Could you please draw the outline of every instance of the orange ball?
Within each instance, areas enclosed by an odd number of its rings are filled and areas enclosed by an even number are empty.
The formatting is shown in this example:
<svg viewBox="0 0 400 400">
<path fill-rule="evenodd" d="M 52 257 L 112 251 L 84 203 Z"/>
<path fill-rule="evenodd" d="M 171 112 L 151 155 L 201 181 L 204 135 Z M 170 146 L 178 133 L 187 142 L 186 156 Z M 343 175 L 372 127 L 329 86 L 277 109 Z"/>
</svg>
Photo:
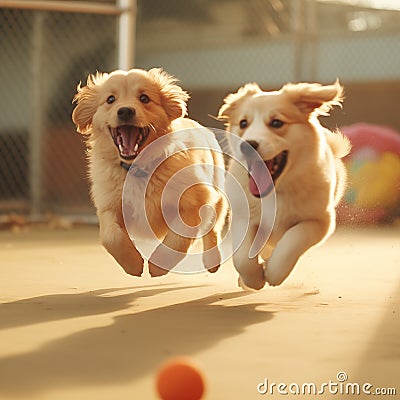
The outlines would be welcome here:
<svg viewBox="0 0 400 400">
<path fill-rule="evenodd" d="M 158 371 L 156 384 L 158 393 L 162 400 L 200 400 L 204 393 L 205 386 L 203 377 L 200 371 L 187 359 L 181 357 L 168 360 Z"/>
</svg>

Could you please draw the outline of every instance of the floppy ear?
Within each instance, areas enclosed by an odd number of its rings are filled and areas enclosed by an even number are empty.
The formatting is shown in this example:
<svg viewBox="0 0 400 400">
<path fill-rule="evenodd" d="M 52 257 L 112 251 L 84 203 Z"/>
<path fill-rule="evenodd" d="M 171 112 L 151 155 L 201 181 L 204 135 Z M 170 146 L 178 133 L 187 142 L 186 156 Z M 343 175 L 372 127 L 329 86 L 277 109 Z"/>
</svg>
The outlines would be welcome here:
<svg viewBox="0 0 400 400">
<path fill-rule="evenodd" d="M 218 113 L 218 119 L 224 121 L 229 121 L 231 118 L 233 113 L 246 97 L 251 96 L 258 93 L 262 91 L 259 86 L 255 83 L 249 83 L 238 89 L 237 93 L 232 93 L 225 97 L 224 102 L 220 109 Z"/>
<path fill-rule="evenodd" d="M 344 92 L 343 85 L 342 87 L 337 79 L 334 84 L 325 86 L 315 83 L 288 84 L 283 87 L 282 92 L 287 93 L 291 98 L 293 102 L 301 112 L 308 114 L 325 115 L 325 116 L 329 115 L 329 111 L 336 105 L 340 106 L 344 98 Z"/>
<path fill-rule="evenodd" d="M 186 92 L 177 84 L 178 80 L 173 76 L 164 71 L 162 68 L 153 68 L 148 71 L 148 73 L 160 90 L 162 98 L 162 104 L 167 114 L 171 121 L 184 116 L 187 112 L 187 107 L 186 103 L 189 98 L 189 94 Z"/>
<path fill-rule="evenodd" d="M 86 86 L 82 87 L 80 82 L 77 87 L 77 93 L 75 94 L 72 102 L 77 104 L 72 113 L 72 119 L 76 126 L 78 133 L 87 134 L 91 126 L 93 117 L 98 106 L 96 97 L 98 86 L 107 78 L 107 74 L 97 72 L 96 74 L 92 74 L 88 76 Z"/>
</svg>

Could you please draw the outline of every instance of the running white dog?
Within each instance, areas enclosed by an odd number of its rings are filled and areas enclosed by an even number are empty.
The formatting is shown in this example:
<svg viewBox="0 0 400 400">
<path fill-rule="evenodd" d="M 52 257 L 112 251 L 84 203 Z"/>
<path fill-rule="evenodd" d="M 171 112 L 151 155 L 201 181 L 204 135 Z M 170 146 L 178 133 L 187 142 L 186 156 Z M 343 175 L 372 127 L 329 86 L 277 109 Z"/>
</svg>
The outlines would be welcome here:
<svg viewBox="0 0 400 400">
<path fill-rule="evenodd" d="M 242 215 L 232 215 L 233 242 L 238 248 L 233 257 L 233 262 L 240 275 L 241 284 L 254 289 L 261 289 L 267 281 L 272 286 L 281 284 L 291 272 L 301 255 L 314 245 L 320 243 L 331 235 L 335 228 L 335 207 L 343 194 L 346 176 L 341 158 L 348 154 L 350 147 L 349 141 L 339 132 L 333 132 L 323 127 L 318 120 L 318 115 L 329 115 L 329 110 L 335 105 L 340 105 L 343 99 L 343 87 L 337 82 L 332 85 L 309 84 L 305 83 L 285 85 L 280 91 L 264 92 L 254 83 L 245 85 L 236 93 L 228 95 L 219 111 L 219 118 L 225 121 L 229 132 L 240 136 L 243 140 L 236 150 L 247 162 L 249 174 L 238 162 L 232 162 L 230 172 L 239 182 L 246 194 L 250 209 L 250 222 L 244 239 L 234 234 L 249 222 L 242 220 Z M 261 265 L 257 254 L 251 254 L 250 250 L 260 225 L 261 215 L 260 198 L 269 195 L 275 186 L 277 208 L 275 220 L 271 234 L 259 254 L 264 261 Z M 235 201 L 235 196 L 231 196 L 231 201 Z M 258 154 L 261 158 L 253 157 Z"/>
</svg>

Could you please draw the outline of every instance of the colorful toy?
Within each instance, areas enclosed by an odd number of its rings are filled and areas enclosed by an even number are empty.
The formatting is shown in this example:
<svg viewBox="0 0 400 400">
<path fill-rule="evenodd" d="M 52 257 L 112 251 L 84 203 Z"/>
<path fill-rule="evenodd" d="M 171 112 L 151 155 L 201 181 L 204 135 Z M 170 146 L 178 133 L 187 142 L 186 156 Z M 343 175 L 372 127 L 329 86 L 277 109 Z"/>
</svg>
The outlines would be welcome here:
<svg viewBox="0 0 400 400">
<path fill-rule="evenodd" d="M 204 394 L 205 386 L 204 379 L 198 368 L 194 366 L 190 360 L 185 358 L 180 357 L 168 360 L 158 371 L 156 383 L 157 391 L 162 400 L 200 400 Z"/>
<path fill-rule="evenodd" d="M 344 159 L 348 174 L 348 186 L 343 199 L 338 209 L 338 221 L 342 223 L 376 223 L 383 222 L 392 216 L 400 206 L 400 133 L 388 127 L 359 123 L 340 129 L 350 139 L 352 146 L 352 152 Z"/>
</svg>

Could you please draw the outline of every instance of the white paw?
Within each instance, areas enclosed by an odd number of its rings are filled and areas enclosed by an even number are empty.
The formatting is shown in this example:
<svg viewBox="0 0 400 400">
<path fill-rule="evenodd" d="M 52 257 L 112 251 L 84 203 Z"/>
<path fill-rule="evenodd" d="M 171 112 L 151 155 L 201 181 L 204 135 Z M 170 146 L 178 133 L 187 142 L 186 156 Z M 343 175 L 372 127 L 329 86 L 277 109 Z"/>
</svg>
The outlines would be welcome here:
<svg viewBox="0 0 400 400">
<path fill-rule="evenodd" d="M 268 268 L 264 268 L 264 276 L 265 282 L 269 284 L 269 286 L 277 286 L 279 285 L 284 281 L 285 277 L 284 275 L 283 278 L 281 274 L 273 273 Z"/>
<path fill-rule="evenodd" d="M 244 290 L 244 291 L 251 292 L 257 291 L 263 288 L 265 284 L 265 282 L 263 282 L 259 285 L 256 286 L 258 287 L 250 287 L 246 285 L 243 281 L 243 280 L 239 275 L 238 282 L 238 286 Z"/>
</svg>

